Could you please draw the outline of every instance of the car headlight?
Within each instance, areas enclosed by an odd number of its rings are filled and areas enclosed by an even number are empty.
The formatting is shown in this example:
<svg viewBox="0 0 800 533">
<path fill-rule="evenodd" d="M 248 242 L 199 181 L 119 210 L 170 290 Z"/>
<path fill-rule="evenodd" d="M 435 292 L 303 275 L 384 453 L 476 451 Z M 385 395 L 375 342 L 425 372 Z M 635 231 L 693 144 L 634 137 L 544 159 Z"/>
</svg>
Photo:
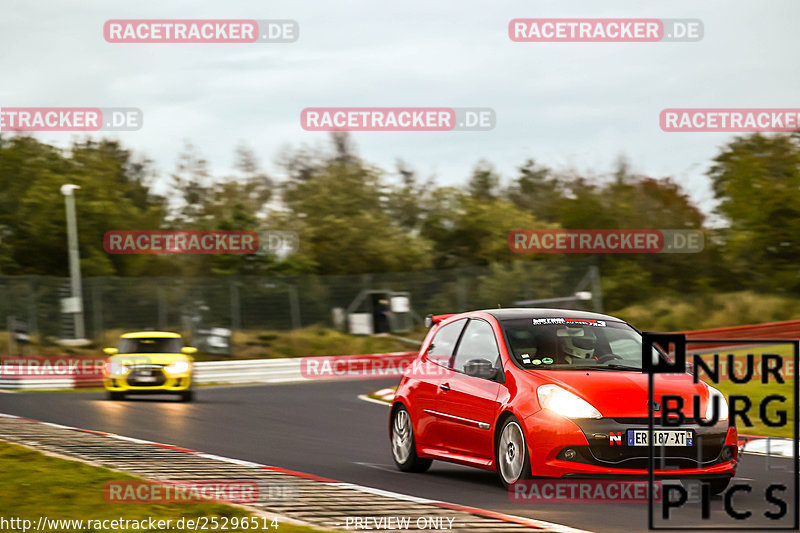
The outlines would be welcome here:
<svg viewBox="0 0 800 533">
<path fill-rule="evenodd" d="M 164 367 L 164 371 L 169 374 L 179 374 L 186 373 L 190 367 L 189 362 L 185 361 L 176 361 Z"/>
<path fill-rule="evenodd" d="M 105 367 L 106 373 L 110 376 L 123 376 L 128 373 L 130 369 L 125 365 L 117 361 L 109 361 L 105 363 Z"/>
<path fill-rule="evenodd" d="M 708 386 L 709 393 L 709 397 L 704 419 L 709 421 L 713 415 L 713 398 L 718 396 L 718 420 L 727 420 L 729 415 L 728 404 L 723 394 L 715 388 L 711 386 Z"/>
<path fill-rule="evenodd" d="M 603 418 L 598 410 L 589 403 L 572 393 L 556 385 L 542 385 L 537 390 L 537 396 L 542 407 L 549 409 L 563 416 L 571 418 Z"/>
</svg>

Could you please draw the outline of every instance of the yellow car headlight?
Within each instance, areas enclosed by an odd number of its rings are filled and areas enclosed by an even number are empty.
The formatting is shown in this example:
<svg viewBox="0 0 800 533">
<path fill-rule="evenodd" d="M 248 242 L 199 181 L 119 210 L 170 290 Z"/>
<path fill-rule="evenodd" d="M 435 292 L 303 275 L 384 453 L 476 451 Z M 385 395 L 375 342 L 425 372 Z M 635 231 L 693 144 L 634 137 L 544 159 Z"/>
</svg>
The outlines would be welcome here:
<svg viewBox="0 0 800 533">
<path fill-rule="evenodd" d="M 109 361 L 105 363 L 105 370 L 108 375 L 112 377 L 120 377 L 125 375 L 131 370 L 127 366 L 118 361 Z"/>
<path fill-rule="evenodd" d="M 177 374 L 182 374 L 188 372 L 190 368 L 190 365 L 188 361 L 176 361 L 166 366 L 163 370 L 168 374 L 174 375 Z"/>
</svg>

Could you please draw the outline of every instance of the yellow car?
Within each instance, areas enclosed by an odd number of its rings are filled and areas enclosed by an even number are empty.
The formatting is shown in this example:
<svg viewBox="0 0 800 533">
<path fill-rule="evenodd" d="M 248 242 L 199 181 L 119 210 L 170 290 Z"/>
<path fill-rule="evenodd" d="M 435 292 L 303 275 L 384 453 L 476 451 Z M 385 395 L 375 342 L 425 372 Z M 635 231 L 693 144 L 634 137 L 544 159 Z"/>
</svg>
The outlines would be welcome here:
<svg viewBox="0 0 800 533">
<path fill-rule="evenodd" d="M 181 401 L 189 401 L 193 400 L 192 375 L 193 354 L 198 350 L 193 347 L 184 347 L 181 336 L 177 333 L 153 331 L 142 331 L 122 335 L 117 348 L 107 348 L 103 350 L 109 357 L 104 366 L 104 385 L 110 400 L 120 400 L 125 398 L 126 394 L 150 394 L 179 393 Z"/>
</svg>

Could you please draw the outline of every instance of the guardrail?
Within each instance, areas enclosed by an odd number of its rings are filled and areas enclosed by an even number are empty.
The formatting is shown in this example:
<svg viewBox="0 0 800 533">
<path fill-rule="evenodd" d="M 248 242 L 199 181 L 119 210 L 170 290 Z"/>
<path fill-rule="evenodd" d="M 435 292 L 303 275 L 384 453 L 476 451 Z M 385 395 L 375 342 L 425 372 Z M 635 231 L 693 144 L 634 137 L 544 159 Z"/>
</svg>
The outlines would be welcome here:
<svg viewBox="0 0 800 533">
<path fill-rule="evenodd" d="M 311 379 L 349 379 L 361 377 L 387 377 L 397 375 L 401 366 L 407 364 L 417 352 L 393 352 L 395 353 L 337 356 L 312 356 L 300 358 L 286 358 L 198 362 L 194 363 L 194 382 L 198 384 L 219 383 L 270 383 L 300 381 Z M 97 373 L 67 372 L 50 375 L 30 371 L 16 374 L 0 373 L 0 389 L 13 390 L 38 390 L 67 389 L 102 386 L 102 376 Z M 710 339 L 716 340 L 723 339 L 800 339 L 800 320 L 677 332 L 686 334 L 687 339 L 697 340 Z M 690 345 L 692 352 L 724 347 L 724 343 L 704 343 Z M 345 364 L 346 370 L 339 372 L 335 364 L 327 374 L 318 370 L 332 361 Z M 321 364 L 312 365 L 316 360 Z"/>
<path fill-rule="evenodd" d="M 193 364 L 194 376 L 194 382 L 198 384 L 217 383 L 231 383 L 301 381 L 305 379 L 301 374 L 300 358 L 280 358 L 278 359 L 244 360 L 226 361 L 198 362 Z"/>
<path fill-rule="evenodd" d="M 59 390 L 72 389 L 76 388 L 76 382 L 73 376 L 69 376 L 53 378 L 47 378 L 24 376 L 19 376 L 15 377 L 10 377 L 0 378 L 0 389 L 11 390 Z"/>
<path fill-rule="evenodd" d="M 791 340 L 800 339 L 800 320 L 786 321 L 718 328 L 675 332 L 685 334 L 688 339 L 693 340 L 714 339 L 712 340 L 729 339 L 761 340 L 774 339 Z M 698 351 L 729 346 L 723 343 L 692 344 L 687 347 L 694 351 Z"/>
</svg>

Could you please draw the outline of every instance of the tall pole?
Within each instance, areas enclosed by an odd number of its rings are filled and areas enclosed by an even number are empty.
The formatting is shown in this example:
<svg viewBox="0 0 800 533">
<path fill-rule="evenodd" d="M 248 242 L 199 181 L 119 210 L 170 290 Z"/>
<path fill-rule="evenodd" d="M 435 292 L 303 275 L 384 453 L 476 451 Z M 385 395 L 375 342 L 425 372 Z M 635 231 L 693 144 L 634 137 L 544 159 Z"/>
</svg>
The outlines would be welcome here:
<svg viewBox="0 0 800 533">
<path fill-rule="evenodd" d="M 79 186 L 71 184 L 66 184 L 61 187 L 61 192 L 65 197 L 65 202 L 68 242 L 68 250 L 70 274 L 71 297 L 74 304 L 74 335 L 76 339 L 81 339 L 85 338 L 82 293 L 82 285 L 80 269 L 77 228 L 75 207 L 73 190 L 81 188 Z"/>
<path fill-rule="evenodd" d="M 590 266 L 591 278 L 591 292 L 593 296 L 595 312 L 602 313 L 603 311 L 603 298 L 599 267 L 596 265 Z"/>
</svg>

